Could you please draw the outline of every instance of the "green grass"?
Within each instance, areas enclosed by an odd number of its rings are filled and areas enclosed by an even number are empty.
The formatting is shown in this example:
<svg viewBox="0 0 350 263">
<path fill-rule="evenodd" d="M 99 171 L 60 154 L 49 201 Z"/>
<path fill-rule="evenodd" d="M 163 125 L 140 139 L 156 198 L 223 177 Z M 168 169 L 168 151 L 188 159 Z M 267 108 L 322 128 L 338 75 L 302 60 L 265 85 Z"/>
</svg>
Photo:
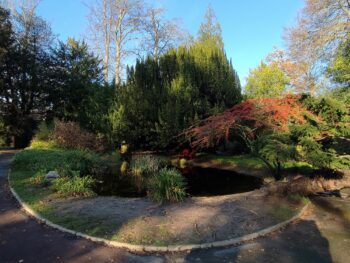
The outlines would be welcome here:
<svg viewBox="0 0 350 263">
<path fill-rule="evenodd" d="M 39 176 L 36 172 L 32 171 L 18 170 L 12 170 L 10 176 L 10 184 L 25 203 L 38 213 L 53 222 L 69 229 L 72 229 L 91 235 L 104 238 L 111 238 L 114 234 L 115 230 L 119 227 L 117 222 L 108 221 L 100 218 L 85 217 L 81 217 L 74 215 L 64 215 L 56 213 L 54 206 L 50 204 L 51 203 L 46 200 L 58 198 L 57 193 L 49 186 L 44 186 L 37 183 L 39 182 L 35 178 Z"/>
<path fill-rule="evenodd" d="M 283 203 L 279 204 L 278 202 L 271 207 L 270 213 L 272 217 L 278 220 L 283 221 L 287 220 L 291 218 L 295 215 L 295 211 L 288 205 Z"/>
<path fill-rule="evenodd" d="M 211 154 L 205 154 L 198 157 L 199 160 L 208 162 L 212 162 L 221 164 L 226 165 L 237 166 L 247 168 L 261 169 L 266 167 L 262 160 L 248 154 L 244 155 L 240 155 L 226 156 Z M 308 174 L 313 171 L 312 166 L 304 162 L 293 161 L 289 161 L 284 164 L 284 170 L 294 172 L 299 172 L 303 174 Z"/>
<path fill-rule="evenodd" d="M 222 164 L 226 164 L 234 166 L 248 167 L 253 168 L 261 168 L 265 167 L 263 162 L 259 159 L 250 155 L 242 155 L 226 156 L 211 154 L 206 154 L 199 157 L 201 160 L 218 162 Z"/>
<path fill-rule="evenodd" d="M 90 183 L 90 177 L 86 177 L 90 171 L 92 171 L 98 163 L 99 157 L 92 153 L 83 151 L 56 149 L 27 149 L 17 154 L 11 166 L 11 173 L 9 178 L 10 184 L 25 203 L 38 213 L 53 222 L 62 226 L 96 236 L 110 238 L 116 226 L 110 222 L 105 222 L 101 223 L 101 219 L 97 219 L 58 214 L 53 206 L 48 200 L 52 200 L 63 197 L 67 191 L 69 196 L 71 192 L 77 193 L 82 191 L 85 193 L 86 180 Z M 65 183 L 58 186 L 57 184 L 48 182 L 44 180 L 45 173 L 50 170 L 64 170 L 71 171 L 81 171 L 85 177 L 79 178 L 73 177 L 68 180 L 69 184 Z M 88 192 L 90 197 L 93 192 Z M 76 176 L 79 172 L 75 172 Z M 108 237 L 107 233 L 111 234 Z"/>
<path fill-rule="evenodd" d="M 311 201 L 308 197 L 300 195 L 301 194 L 289 194 L 291 195 L 287 195 L 289 196 L 287 197 L 290 202 L 300 204 L 307 205 L 311 203 Z"/>
</svg>

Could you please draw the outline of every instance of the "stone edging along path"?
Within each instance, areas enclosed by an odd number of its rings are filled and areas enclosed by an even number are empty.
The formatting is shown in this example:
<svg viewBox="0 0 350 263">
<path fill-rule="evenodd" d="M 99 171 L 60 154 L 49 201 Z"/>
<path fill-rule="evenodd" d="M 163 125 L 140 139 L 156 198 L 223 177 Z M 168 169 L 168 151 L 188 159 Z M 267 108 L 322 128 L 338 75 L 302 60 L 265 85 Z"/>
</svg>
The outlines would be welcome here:
<svg viewBox="0 0 350 263">
<path fill-rule="evenodd" d="M 132 252 L 174 252 L 187 251 L 197 249 L 213 248 L 218 247 L 232 246 L 236 246 L 244 242 L 250 241 L 256 239 L 256 238 L 265 236 L 280 229 L 285 227 L 294 221 L 298 219 L 307 211 L 308 205 L 305 205 L 298 213 L 298 214 L 287 220 L 272 226 L 266 228 L 259 231 L 236 238 L 221 241 L 217 241 L 208 243 L 196 244 L 181 245 L 159 246 L 140 245 L 136 245 L 114 241 L 108 240 L 103 238 L 99 238 L 87 235 L 83 233 L 68 229 L 61 226 L 52 222 L 45 218 L 40 215 L 28 206 L 19 196 L 9 183 L 10 190 L 21 206 L 26 213 L 32 216 L 39 221 L 51 227 L 61 231 L 67 233 L 90 240 L 96 242 L 105 244 L 112 247 L 123 248 L 128 250 Z M 8 177 L 8 179 L 10 175 L 10 171 Z"/>
</svg>

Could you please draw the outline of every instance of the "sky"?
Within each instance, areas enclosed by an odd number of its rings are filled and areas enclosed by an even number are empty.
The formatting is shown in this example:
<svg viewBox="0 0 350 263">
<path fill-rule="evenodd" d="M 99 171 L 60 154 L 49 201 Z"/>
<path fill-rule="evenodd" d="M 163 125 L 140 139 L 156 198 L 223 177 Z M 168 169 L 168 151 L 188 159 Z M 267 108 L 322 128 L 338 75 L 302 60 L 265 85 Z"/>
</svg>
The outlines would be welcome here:
<svg viewBox="0 0 350 263">
<path fill-rule="evenodd" d="M 234 68 L 237 70 L 243 85 L 250 69 L 255 68 L 266 55 L 273 50 L 273 47 L 283 48 L 283 31 L 285 27 L 293 25 L 294 21 L 299 9 L 303 7 L 303 0 L 251 0 L 249 1 L 239 0 L 147 0 L 145 1 L 157 6 L 161 6 L 166 9 L 166 18 L 178 18 L 183 26 L 191 35 L 196 35 L 208 5 L 212 6 L 221 25 L 225 48 L 228 58 L 232 59 Z M 38 14 L 50 23 L 53 31 L 60 39 L 64 41 L 69 37 L 82 38 L 87 32 L 87 22 L 88 6 L 93 0 L 43 0 L 38 8 Z"/>
</svg>

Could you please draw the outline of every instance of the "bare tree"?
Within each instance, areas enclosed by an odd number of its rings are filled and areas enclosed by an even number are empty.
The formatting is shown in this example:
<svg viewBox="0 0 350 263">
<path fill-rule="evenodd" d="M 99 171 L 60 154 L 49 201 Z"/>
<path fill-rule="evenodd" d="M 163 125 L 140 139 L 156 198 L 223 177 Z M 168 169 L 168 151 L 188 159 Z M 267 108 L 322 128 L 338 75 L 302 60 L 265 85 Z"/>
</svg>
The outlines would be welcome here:
<svg viewBox="0 0 350 263">
<path fill-rule="evenodd" d="M 265 60 L 267 64 L 273 64 L 277 65 L 279 69 L 283 71 L 289 79 L 289 88 L 294 92 L 300 93 L 305 92 L 309 92 L 313 93 L 315 88 L 314 85 L 315 81 L 313 77 L 309 74 L 308 69 L 308 65 L 304 62 L 297 62 L 291 59 L 288 55 L 284 50 L 278 49 L 275 47 L 273 51 L 266 56 Z"/>
<path fill-rule="evenodd" d="M 334 53 L 339 44 L 343 42 L 345 38 L 347 38 L 350 31 L 350 0 L 305 0 L 305 6 L 300 12 L 295 26 L 285 30 L 285 40 L 289 57 L 296 63 L 305 65 L 307 69 L 306 77 L 311 81 L 316 78 L 320 74 L 322 74 L 324 68 L 334 56 Z"/>
<path fill-rule="evenodd" d="M 119 85 L 121 81 L 121 77 L 123 64 L 123 59 L 131 53 L 140 34 L 142 22 L 146 16 L 146 6 L 143 0 L 97 0 L 90 8 L 89 20 L 90 26 L 89 25 L 90 32 L 93 36 L 95 46 L 99 51 L 103 58 L 105 69 L 105 79 L 108 80 L 110 76 L 109 72 L 110 66 L 113 61 L 114 65 L 115 84 Z"/>
<path fill-rule="evenodd" d="M 113 8 L 115 11 L 113 19 L 114 23 L 114 31 L 113 37 L 115 49 L 115 84 L 120 85 L 121 79 L 122 59 L 129 54 L 130 54 L 132 46 L 132 42 L 138 39 L 141 28 L 142 22 L 146 16 L 146 6 L 143 0 L 114 0 L 113 4 Z"/>
<path fill-rule="evenodd" d="M 104 74 L 104 79 L 108 83 L 110 74 L 111 55 L 113 27 L 113 8 L 112 8 L 114 0 L 97 0 L 93 6 L 89 6 L 90 12 L 88 16 L 89 28 L 89 35 L 91 38 L 94 47 L 98 54 L 103 58 Z"/>
<path fill-rule="evenodd" d="M 184 40 L 186 35 L 183 29 L 181 29 L 179 25 L 179 21 L 175 20 L 165 20 L 164 15 L 165 10 L 161 8 L 152 8 L 148 10 L 148 14 L 147 18 L 143 23 L 143 32 L 144 36 L 143 40 L 141 44 L 142 51 L 147 53 L 158 59 L 160 55 Z"/>
</svg>

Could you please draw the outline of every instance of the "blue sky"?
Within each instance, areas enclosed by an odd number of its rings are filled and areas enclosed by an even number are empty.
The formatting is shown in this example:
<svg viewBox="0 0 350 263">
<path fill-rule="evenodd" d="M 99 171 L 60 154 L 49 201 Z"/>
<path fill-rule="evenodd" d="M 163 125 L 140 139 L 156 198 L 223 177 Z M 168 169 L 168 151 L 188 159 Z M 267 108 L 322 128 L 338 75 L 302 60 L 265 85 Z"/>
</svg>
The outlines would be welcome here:
<svg viewBox="0 0 350 263">
<path fill-rule="evenodd" d="M 284 27 L 292 25 L 299 9 L 303 6 L 303 0 L 250 0 L 250 1 L 238 0 L 146 0 L 147 2 L 164 7 L 167 11 L 166 15 L 170 18 L 179 18 L 182 22 L 182 26 L 186 29 L 194 36 L 197 32 L 200 24 L 203 18 L 206 8 L 211 4 L 221 25 L 226 52 L 228 57 L 232 58 L 234 66 L 238 73 L 243 83 L 250 69 L 256 67 L 263 58 L 272 50 L 274 46 L 283 47 L 283 41 L 282 37 Z M 94 0 L 43 0 L 38 9 L 38 13 L 51 24 L 54 33 L 58 35 L 60 39 L 65 40 L 70 36 L 78 38 L 82 37 L 86 31 L 88 9 L 85 5 Z"/>
</svg>

